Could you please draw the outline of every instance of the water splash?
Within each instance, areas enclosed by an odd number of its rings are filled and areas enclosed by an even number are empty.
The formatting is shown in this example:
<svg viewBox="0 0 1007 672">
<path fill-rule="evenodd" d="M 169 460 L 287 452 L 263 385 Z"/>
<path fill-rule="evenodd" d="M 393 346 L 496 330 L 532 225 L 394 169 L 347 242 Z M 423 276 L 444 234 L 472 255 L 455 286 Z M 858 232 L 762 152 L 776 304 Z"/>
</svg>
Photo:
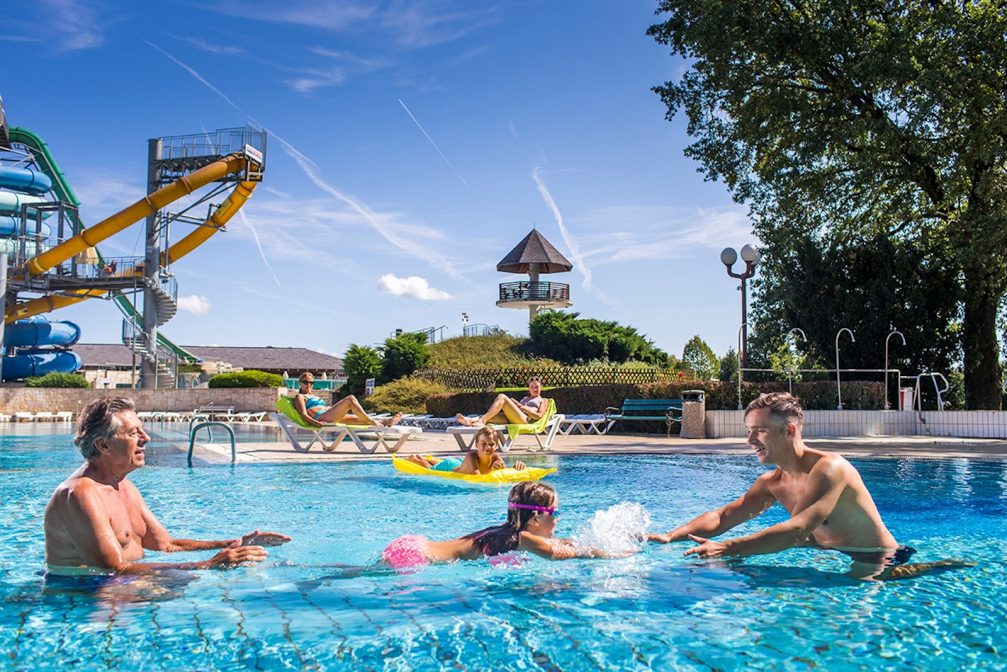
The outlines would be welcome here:
<svg viewBox="0 0 1007 672">
<path fill-rule="evenodd" d="M 576 545 L 590 547 L 613 553 L 633 552 L 639 550 L 643 543 L 651 523 L 651 516 L 645 507 L 640 504 L 632 502 L 621 502 L 601 511 L 597 511 L 572 539 Z"/>
</svg>

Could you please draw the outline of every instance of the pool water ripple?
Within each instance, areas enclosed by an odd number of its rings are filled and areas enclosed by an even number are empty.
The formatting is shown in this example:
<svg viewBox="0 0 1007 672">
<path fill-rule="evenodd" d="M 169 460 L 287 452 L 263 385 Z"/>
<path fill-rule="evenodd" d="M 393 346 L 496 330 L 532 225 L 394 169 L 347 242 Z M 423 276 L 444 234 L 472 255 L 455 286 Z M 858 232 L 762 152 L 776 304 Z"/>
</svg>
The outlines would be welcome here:
<svg viewBox="0 0 1007 672">
<path fill-rule="evenodd" d="M 0 529 L 0 571 L 4 572 L 0 643 L 14 669 L 103 669 L 604 670 L 691 669 L 839 670 L 1004 668 L 1007 535 L 1007 463 L 994 461 L 888 459 L 855 461 L 895 536 L 917 548 L 916 562 L 955 556 L 979 561 L 975 568 L 884 584 L 857 582 L 843 576 L 847 563 L 840 554 L 799 549 L 739 561 L 703 562 L 681 556 L 688 544 L 652 545 L 628 559 L 552 563 L 532 557 L 513 567 L 475 561 L 400 573 L 374 566 L 386 542 L 406 532 L 446 539 L 496 523 L 505 515 L 506 488 L 461 487 L 395 474 L 386 460 L 362 463 L 222 466 L 185 469 L 171 456 L 132 475 L 153 510 L 178 537 L 227 538 L 259 528 L 291 533 L 294 542 L 272 550 L 264 564 L 225 572 L 180 572 L 78 585 L 42 582 L 42 513 L 51 490 L 80 462 L 67 434 L 52 436 L 37 431 L 12 439 L 0 453 L 0 488 L 4 503 Z M 665 530 L 740 494 L 762 469 L 752 457 L 682 456 L 533 457 L 532 462 L 560 466 L 554 479 L 563 504 L 558 534 L 573 537 L 599 511 L 628 500 L 646 507 L 656 530 Z M 738 529 L 741 534 L 786 518 L 778 508 Z M 149 557 L 173 560 L 206 558 L 205 552 Z"/>
</svg>

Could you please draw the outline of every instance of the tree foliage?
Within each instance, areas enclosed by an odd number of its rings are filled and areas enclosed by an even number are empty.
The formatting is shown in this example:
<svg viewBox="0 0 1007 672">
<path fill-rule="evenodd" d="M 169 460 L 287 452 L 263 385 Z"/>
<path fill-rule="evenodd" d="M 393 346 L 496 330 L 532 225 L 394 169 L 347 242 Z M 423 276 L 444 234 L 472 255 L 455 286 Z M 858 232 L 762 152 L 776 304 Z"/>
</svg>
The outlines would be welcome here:
<svg viewBox="0 0 1007 672">
<path fill-rule="evenodd" d="M 724 356 L 719 359 L 719 375 L 718 377 L 720 381 L 731 381 L 736 379 L 738 368 L 738 355 L 737 350 L 732 347 L 728 349 Z"/>
<path fill-rule="evenodd" d="M 839 0 L 812 3 L 758 2 L 750 0 L 662 0 L 658 5 L 668 20 L 649 29 L 651 36 L 691 61 L 682 79 L 655 88 L 668 107 L 669 118 L 684 110 L 695 142 L 686 149 L 710 179 L 723 179 L 737 201 L 749 204 L 759 239 L 773 244 L 764 257 L 784 251 L 787 236 L 829 235 L 837 241 L 872 240 L 878 235 L 936 243 L 950 266 L 960 274 L 963 292 L 962 343 L 967 404 L 971 408 L 999 408 L 1001 395 L 996 318 L 1007 280 L 1007 132 L 1007 7 L 998 2 L 918 3 L 887 0 Z"/>
<path fill-rule="evenodd" d="M 893 329 L 898 329 L 906 338 L 906 346 L 896 334 L 889 341 L 889 367 L 907 374 L 934 371 L 946 372 L 959 367 L 961 294 L 956 270 L 946 257 L 936 253 L 930 246 L 878 234 L 875 238 L 855 244 L 828 241 L 816 236 L 795 237 L 769 255 L 759 284 L 761 300 L 752 311 L 756 325 L 752 348 L 773 369 L 789 365 L 779 354 L 789 348 L 788 335 L 793 327 L 801 328 L 808 340 L 791 339 L 794 347 L 819 367 L 834 368 L 836 333 L 845 326 L 855 334 L 856 342 L 841 339 L 841 368 L 879 369 L 884 367 L 885 342 Z"/>
<path fill-rule="evenodd" d="M 718 378 L 720 367 L 720 363 L 714 352 L 697 334 L 689 340 L 684 347 L 681 363 L 684 368 L 694 370 L 699 380 L 708 381 Z"/>
<path fill-rule="evenodd" d="M 392 338 L 387 338 L 381 350 L 382 358 L 381 372 L 378 383 L 384 384 L 411 374 L 418 369 L 426 367 L 431 359 L 427 344 L 427 335 L 423 333 L 404 333 Z"/>
<path fill-rule="evenodd" d="M 581 319 L 577 312 L 545 311 L 535 316 L 530 325 L 530 348 L 534 355 L 550 358 L 565 364 L 573 364 L 599 360 L 615 363 L 638 361 L 664 366 L 668 364 L 668 356 L 633 328 L 613 322 L 594 319 Z"/>
<path fill-rule="evenodd" d="M 365 389 L 365 383 L 368 378 L 376 378 L 380 375 L 382 368 L 382 357 L 375 348 L 351 344 L 343 355 L 343 365 L 347 378 L 347 382 L 341 389 L 342 393 L 347 394 L 362 395 Z"/>
</svg>

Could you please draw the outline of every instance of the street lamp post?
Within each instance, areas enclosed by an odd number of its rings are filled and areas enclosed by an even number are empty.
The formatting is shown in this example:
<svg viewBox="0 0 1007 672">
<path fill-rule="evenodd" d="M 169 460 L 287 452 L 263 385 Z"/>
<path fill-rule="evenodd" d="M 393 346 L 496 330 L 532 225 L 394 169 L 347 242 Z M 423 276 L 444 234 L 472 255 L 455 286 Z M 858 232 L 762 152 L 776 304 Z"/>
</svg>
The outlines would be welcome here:
<svg viewBox="0 0 1007 672">
<path fill-rule="evenodd" d="M 739 358 L 742 364 L 742 368 L 747 368 L 748 364 L 747 355 L 747 292 L 746 281 L 754 276 L 756 267 L 760 258 L 758 251 L 754 246 L 747 244 L 741 248 L 740 256 L 745 263 L 745 270 L 741 273 L 735 273 L 732 268 L 738 257 L 738 253 L 732 248 L 726 248 L 721 252 L 720 259 L 725 266 L 729 276 L 741 280 L 740 289 L 742 296 L 742 338 L 740 342 L 740 349 Z"/>
<path fill-rule="evenodd" d="M 903 346 L 907 345 L 904 335 L 897 330 L 892 330 L 886 338 L 885 345 L 885 409 L 889 410 L 891 407 L 888 394 L 888 388 L 889 370 L 888 366 L 889 356 L 889 341 L 892 336 L 898 334 L 902 341 Z"/>
<path fill-rule="evenodd" d="M 851 330 L 847 328 L 842 328 L 837 332 L 835 349 L 836 353 L 837 395 L 838 402 L 837 410 L 843 410 L 843 406 L 841 396 L 840 372 L 839 357 L 839 339 L 842 333 L 845 332 L 849 334 L 851 342 L 855 342 L 855 338 Z"/>
<path fill-rule="evenodd" d="M 736 354 L 738 358 L 737 399 L 737 406 L 738 410 L 743 410 L 744 407 L 742 403 L 742 379 L 741 352 L 741 346 L 742 332 L 747 333 L 748 323 L 744 323 L 739 326 L 738 335 L 739 346 Z"/>
</svg>

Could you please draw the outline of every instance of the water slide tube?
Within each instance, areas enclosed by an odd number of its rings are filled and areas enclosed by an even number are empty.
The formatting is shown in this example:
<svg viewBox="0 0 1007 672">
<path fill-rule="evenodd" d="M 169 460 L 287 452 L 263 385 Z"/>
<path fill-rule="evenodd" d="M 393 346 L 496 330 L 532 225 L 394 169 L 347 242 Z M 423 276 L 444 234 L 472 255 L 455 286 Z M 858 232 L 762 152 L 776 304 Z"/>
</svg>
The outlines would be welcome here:
<svg viewBox="0 0 1007 672">
<path fill-rule="evenodd" d="M 74 352 L 61 350 L 53 351 L 45 351 L 39 350 L 13 356 L 3 357 L 3 364 L 2 379 L 5 381 L 20 380 L 28 377 L 39 376 L 52 372 L 73 373 L 80 369 L 83 364 L 81 358 Z"/>
<path fill-rule="evenodd" d="M 19 218 L 22 205 L 30 205 L 34 203 L 43 203 L 49 200 L 43 197 L 16 193 L 9 191 L 0 191 L 0 212 L 7 213 L 15 213 Z M 43 217 L 48 217 L 52 215 L 51 211 L 43 211 Z M 34 217 L 34 211 L 29 208 L 29 215 Z M 0 187 L 5 186 L 1 180 Z"/>
<path fill-rule="evenodd" d="M 81 335 L 81 330 L 77 324 L 67 321 L 49 321 L 38 317 L 15 321 L 14 323 L 5 326 L 3 342 L 4 347 L 26 347 L 49 346 L 69 347 L 77 343 Z"/>
<path fill-rule="evenodd" d="M 52 181 L 53 189 L 59 200 L 76 208 L 81 205 L 69 183 L 43 139 L 29 130 L 18 127 L 9 128 L 10 140 L 24 146 L 30 150 L 36 162 L 42 170 Z M 122 314 L 129 319 L 137 320 L 142 316 L 127 296 L 120 292 L 115 292 L 112 298 Z M 158 343 L 181 358 L 190 361 L 201 361 L 198 357 L 171 341 L 162 331 L 158 330 L 157 337 Z M 67 212 L 75 227 L 75 232 L 85 228 L 76 209 Z M 6 250 L 5 241 L 0 237 L 0 250 Z M 104 264 L 100 252 L 95 248 L 99 263 Z M 34 247 L 26 252 L 31 256 L 37 254 Z M 13 254 L 13 246 L 10 247 L 9 254 Z"/>
<path fill-rule="evenodd" d="M 8 216 L 0 215 L 0 236 L 13 236 L 18 234 L 20 225 L 20 217 Z M 39 229 L 40 236 L 44 239 L 49 237 L 51 230 L 47 224 L 42 223 Z M 32 220 L 28 220 L 27 225 L 27 233 L 30 237 L 36 233 L 36 222 Z M 6 192 L 0 192 L 1 195 Z"/>
<path fill-rule="evenodd" d="M 35 195 L 44 194 L 52 189 L 52 180 L 44 173 L 22 168 L 0 167 L 0 186 Z"/>
<path fill-rule="evenodd" d="M 81 333 L 79 326 L 71 322 L 65 321 L 51 322 L 39 317 L 34 317 L 6 325 L 3 342 L 4 347 L 32 348 L 13 356 L 3 357 L 3 381 L 18 380 L 28 377 L 43 375 L 50 372 L 75 373 L 82 365 L 82 361 L 76 353 L 62 350 L 43 349 L 47 346 L 68 347 L 74 345 L 79 340 Z"/>
<path fill-rule="evenodd" d="M 227 175 L 244 171 L 249 161 L 242 153 L 235 153 L 214 162 L 150 194 L 124 209 L 28 261 L 23 269 L 32 275 L 39 275 L 88 248 L 194 191 Z M 251 195 L 258 182 L 244 181 L 238 183 L 229 195 L 205 221 L 192 232 L 168 248 L 161 256 L 161 264 L 180 259 L 204 242 L 227 223 Z M 9 323 L 18 319 L 39 314 L 77 303 L 86 299 L 107 294 L 107 290 L 87 289 L 73 291 L 70 296 L 56 294 L 6 308 L 5 322 Z M 127 272 L 141 272 L 138 268 Z"/>
</svg>

